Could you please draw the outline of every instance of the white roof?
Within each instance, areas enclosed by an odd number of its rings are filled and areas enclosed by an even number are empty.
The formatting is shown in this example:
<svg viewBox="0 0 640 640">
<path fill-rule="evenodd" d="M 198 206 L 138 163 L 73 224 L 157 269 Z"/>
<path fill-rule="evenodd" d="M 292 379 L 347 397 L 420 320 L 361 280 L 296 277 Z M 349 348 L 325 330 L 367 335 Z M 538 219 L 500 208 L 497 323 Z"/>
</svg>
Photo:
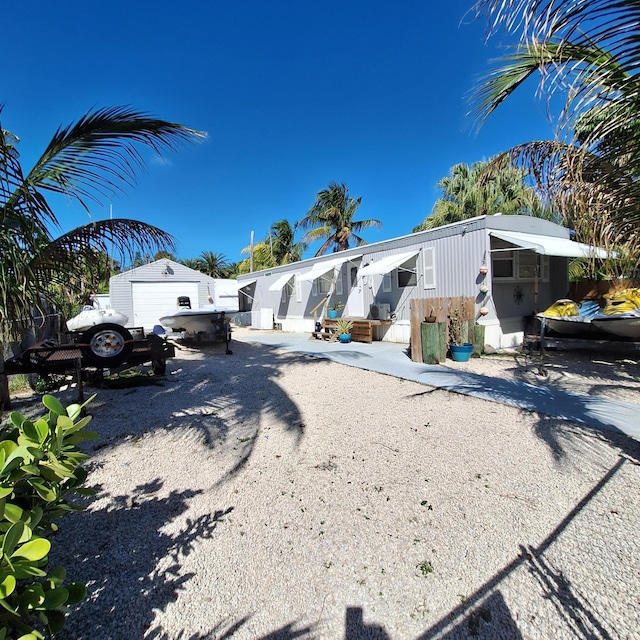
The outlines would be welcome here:
<svg viewBox="0 0 640 640">
<path fill-rule="evenodd" d="M 282 275 L 275 281 L 269 286 L 269 291 L 281 291 L 287 282 L 289 282 L 294 275 L 293 273 L 287 273 Z"/>
<path fill-rule="evenodd" d="M 341 267 L 345 262 L 355 260 L 362 257 L 362 253 L 357 255 L 352 255 L 345 257 L 344 256 L 314 264 L 309 270 L 296 275 L 296 280 L 301 281 L 311 281 L 320 277 L 338 267 Z"/>
<path fill-rule="evenodd" d="M 419 252 L 417 249 L 412 251 L 395 254 L 387 256 L 364 267 L 361 267 L 358 272 L 358 277 L 372 275 L 380 275 L 388 273 L 403 263 L 416 256 Z"/>
<path fill-rule="evenodd" d="M 588 258 L 606 258 L 608 254 L 604 249 L 576 242 L 566 238 L 538 235 L 521 232 L 501 231 L 491 230 L 490 235 L 516 245 L 522 248 L 530 249 L 539 254 L 546 255 L 573 258 L 577 257 Z"/>
</svg>

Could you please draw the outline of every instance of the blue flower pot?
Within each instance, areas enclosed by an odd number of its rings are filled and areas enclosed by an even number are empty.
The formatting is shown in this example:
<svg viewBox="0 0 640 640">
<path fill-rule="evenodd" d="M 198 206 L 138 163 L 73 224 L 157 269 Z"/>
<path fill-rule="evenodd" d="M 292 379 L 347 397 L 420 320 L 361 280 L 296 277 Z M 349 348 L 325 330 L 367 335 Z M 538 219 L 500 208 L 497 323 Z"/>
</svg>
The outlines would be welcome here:
<svg viewBox="0 0 640 640">
<path fill-rule="evenodd" d="M 348 334 L 339 334 L 338 339 L 341 343 L 349 343 L 351 339 L 351 335 L 350 333 Z"/>
<path fill-rule="evenodd" d="M 337 310 L 333 309 L 329 309 L 327 313 L 328 313 L 328 318 L 332 319 L 336 319 L 338 314 Z"/>
<path fill-rule="evenodd" d="M 473 352 L 473 344 L 469 343 L 464 343 L 466 344 L 460 346 L 452 344 L 450 344 L 450 348 L 451 356 L 454 361 L 461 362 L 467 362 L 470 358 Z"/>
</svg>

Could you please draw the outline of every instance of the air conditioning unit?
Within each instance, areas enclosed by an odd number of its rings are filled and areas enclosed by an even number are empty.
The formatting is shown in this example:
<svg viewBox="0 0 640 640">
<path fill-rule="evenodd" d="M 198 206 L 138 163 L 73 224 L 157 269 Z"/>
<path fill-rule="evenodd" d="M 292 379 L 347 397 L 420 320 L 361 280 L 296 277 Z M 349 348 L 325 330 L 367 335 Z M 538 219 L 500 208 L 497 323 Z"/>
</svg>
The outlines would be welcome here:
<svg viewBox="0 0 640 640">
<path fill-rule="evenodd" d="M 379 303 L 377 304 L 372 304 L 370 307 L 370 315 L 372 319 L 381 320 L 389 320 L 391 315 L 391 309 L 389 304 L 385 303 Z"/>
</svg>

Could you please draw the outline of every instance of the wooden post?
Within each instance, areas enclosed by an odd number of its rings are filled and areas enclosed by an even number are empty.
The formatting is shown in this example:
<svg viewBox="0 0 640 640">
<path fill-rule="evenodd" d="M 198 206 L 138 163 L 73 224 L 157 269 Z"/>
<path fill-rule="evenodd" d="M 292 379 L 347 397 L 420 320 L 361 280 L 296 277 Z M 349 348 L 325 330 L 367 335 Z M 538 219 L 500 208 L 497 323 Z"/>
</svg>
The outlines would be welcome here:
<svg viewBox="0 0 640 640">
<path fill-rule="evenodd" d="M 481 356 L 484 351 L 485 337 L 485 327 L 482 325 L 475 325 L 473 334 L 474 338 L 473 340 L 474 348 L 472 355 L 472 357 L 477 357 Z"/>
<path fill-rule="evenodd" d="M 421 327 L 422 333 L 421 337 L 422 349 L 422 362 L 428 364 L 437 364 L 444 361 L 446 354 L 445 336 L 446 328 L 444 323 L 430 323 L 422 322 Z"/>
</svg>

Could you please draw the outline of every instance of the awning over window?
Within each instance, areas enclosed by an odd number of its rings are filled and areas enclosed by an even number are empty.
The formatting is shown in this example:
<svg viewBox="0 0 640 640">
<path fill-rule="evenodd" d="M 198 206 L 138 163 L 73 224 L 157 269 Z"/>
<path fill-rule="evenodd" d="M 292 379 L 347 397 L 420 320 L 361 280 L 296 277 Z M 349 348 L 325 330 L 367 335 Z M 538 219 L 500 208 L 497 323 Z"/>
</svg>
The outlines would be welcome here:
<svg viewBox="0 0 640 640">
<path fill-rule="evenodd" d="M 553 256 L 573 258 L 579 257 L 582 258 L 605 258 L 609 255 L 606 250 L 596 247 L 576 242 L 566 238 L 538 235 L 520 232 L 507 232 L 491 230 L 490 235 L 525 249 L 529 249 L 539 254 Z"/>
<path fill-rule="evenodd" d="M 361 268 L 358 272 L 358 277 L 373 275 L 382 275 L 390 272 L 405 262 L 416 256 L 419 252 L 419 250 L 415 250 L 413 251 L 390 255 Z"/>
<path fill-rule="evenodd" d="M 257 278 L 252 278 L 252 279 L 241 281 L 243 282 L 236 281 L 237 283 L 237 289 L 239 290 L 249 286 L 253 284 L 257 281 Z"/>
<path fill-rule="evenodd" d="M 355 260 L 361 258 L 362 254 L 352 255 L 346 257 L 340 257 L 314 264 L 310 269 L 300 274 L 295 275 L 298 281 L 312 281 L 341 266 L 346 262 Z"/>
<path fill-rule="evenodd" d="M 269 291 L 281 291 L 288 282 L 293 278 L 294 274 L 289 272 L 288 274 L 284 274 L 279 277 L 276 281 L 269 286 Z"/>
<path fill-rule="evenodd" d="M 244 288 L 256 282 L 258 278 L 256 278 L 240 282 L 236 280 L 224 281 L 219 281 L 215 283 L 216 293 L 219 297 L 234 297 L 238 295 L 240 289 Z"/>
</svg>

